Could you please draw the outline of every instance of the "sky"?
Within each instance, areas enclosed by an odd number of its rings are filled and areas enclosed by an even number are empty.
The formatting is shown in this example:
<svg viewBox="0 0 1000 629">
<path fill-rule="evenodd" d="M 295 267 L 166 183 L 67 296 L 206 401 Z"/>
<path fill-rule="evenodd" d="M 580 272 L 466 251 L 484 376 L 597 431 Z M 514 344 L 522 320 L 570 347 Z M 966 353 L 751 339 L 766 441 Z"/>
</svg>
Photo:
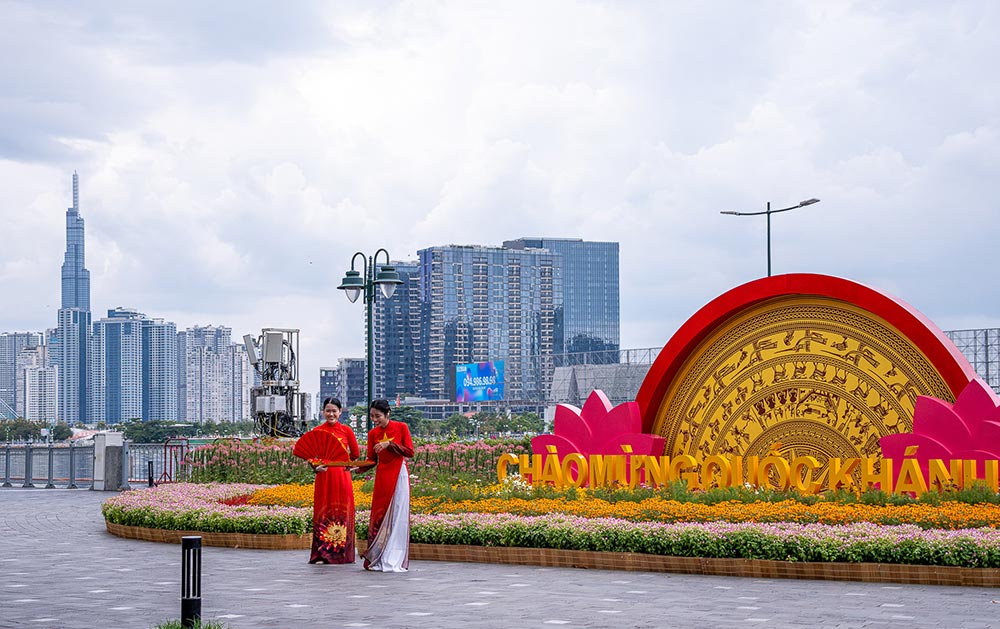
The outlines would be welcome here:
<svg viewBox="0 0 1000 629">
<path fill-rule="evenodd" d="M 765 218 L 720 215 L 792 206 L 814 196 L 821 203 L 771 217 L 773 273 L 812 272 L 851 278 L 908 301 L 944 330 L 1000 326 L 994 242 L 1000 230 L 1000 37 L 1000 2 L 620 2 L 102 2 L 0 2 L 0 332 L 55 327 L 72 173 L 78 171 L 95 319 L 116 306 L 131 307 L 179 325 L 229 325 L 235 339 L 266 327 L 300 328 L 303 389 L 316 392 L 319 368 L 364 353 L 364 309 L 335 290 L 355 253 L 386 248 L 393 259 L 415 259 L 418 249 L 447 244 L 493 244 L 523 236 L 570 237 L 621 243 L 621 341 L 624 348 L 661 347 L 687 318 L 724 291 L 767 274 Z"/>
</svg>

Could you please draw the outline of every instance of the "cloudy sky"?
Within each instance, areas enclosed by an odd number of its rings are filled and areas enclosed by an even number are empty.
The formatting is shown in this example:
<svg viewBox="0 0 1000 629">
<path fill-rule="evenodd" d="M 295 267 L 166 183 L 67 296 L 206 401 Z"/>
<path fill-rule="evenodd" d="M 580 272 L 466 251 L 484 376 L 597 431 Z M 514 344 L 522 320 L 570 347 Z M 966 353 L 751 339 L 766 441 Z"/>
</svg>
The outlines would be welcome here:
<svg viewBox="0 0 1000 629">
<path fill-rule="evenodd" d="M 55 326 L 66 207 L 71 204 L 71 173 L 79 171 L 94 313 L 122 305 L 187 326 L 230 325 L 236 337 L 266 326 L 301 327 L 304 387 L 316 391 L 319 367 L 363 352 L 363 309 L 335 291 L 353 253 L 386 247 L 395 259 L 411 259 L 420 248 L 446 244 L 491 244 L 529 234 L 621 242 L 622 346 L 660 347 L 686 318 L 720 292 L 766 274 L 764 219 L 721 216 L 720 210 L 758 211 L 818 196 L 822 203 L 773 217 L 773 272 L 819 272 L 851 278 L 901 296 L 945 329 L 1000 325 L 994 242 L 1000 232 L 1000 2 L 958 2 L 266 2 L 0 2 L 0 330 L 42 329 Z"/>
</svg>

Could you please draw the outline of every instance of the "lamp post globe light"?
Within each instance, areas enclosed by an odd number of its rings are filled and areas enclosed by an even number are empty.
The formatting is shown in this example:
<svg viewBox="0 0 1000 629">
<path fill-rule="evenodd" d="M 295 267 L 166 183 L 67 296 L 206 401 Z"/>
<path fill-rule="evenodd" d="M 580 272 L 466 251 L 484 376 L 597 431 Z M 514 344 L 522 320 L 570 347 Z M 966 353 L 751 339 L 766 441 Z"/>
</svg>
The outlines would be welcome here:
<svg viewBox="0 0 1000 629">
<path fill-rule="evenodd" d="M 790 211 L 820 202 L 819 198 L 811 198 L 802 201 L 796 205 L 790 207 L 774 210 L 771 209 L 771 203 L 767 201 L 766 210 L 762 212 L 747 212 L 721 211 L 720 214 L 738 216 L 750 216 L 767 215 L 767 227 L 766 232 L 767 236 L 767 277 L 771 277 L 771 214 Z"/>
<path fill-rule="evenodd" d="M 367 410 L 370 406 L 374 396 L 373 371 L 373 306 L 375 298 L 375 286 L 379 288 L 385 298 L 390 300 L 398 285 L 403 283 L 395 269 L 390 263 L 387 249 L 381 248 L 376 251 L 374 256 L 367 256 L 361 252 L 357 252 L 352 256 L 351 269 L 347 271 L 338 289 L 343 291 L 350 302 L 354 304 L 363 292 L 366 309 L 367 343 L 366 355 L 367 371 Z M 360 255 L 362 260 L 363 272 L 355 269 L 355 261 Z M 369 432 L 372 428 L 370 415 L 366 415 L 366 427 Z M 378 260 L 381 253 L 385 253 L 385 264 L 379 264 Z"/>
</svg>

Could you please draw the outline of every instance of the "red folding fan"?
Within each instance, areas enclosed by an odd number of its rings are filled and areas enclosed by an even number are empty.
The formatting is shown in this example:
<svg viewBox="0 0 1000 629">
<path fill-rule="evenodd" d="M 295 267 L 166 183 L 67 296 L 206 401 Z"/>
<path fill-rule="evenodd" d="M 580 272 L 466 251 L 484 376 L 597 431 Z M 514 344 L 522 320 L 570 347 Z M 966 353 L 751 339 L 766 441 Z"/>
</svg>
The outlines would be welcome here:
<svg viewBox="0 0 1000 629">
<path fill-rule="evenodd" d="M 338 466 L 356 466 L 369 463 L 366 461 L 335 460 L 347 454 L 349 459 L 349 450 L 347 444 L 343 442 L 334 434 L 326 430 L 319 430 L 315 429 L 307 432 L 299 438 L 293 449 L 294 456 L 305 459 L 315 465 Z"/>
</svg>

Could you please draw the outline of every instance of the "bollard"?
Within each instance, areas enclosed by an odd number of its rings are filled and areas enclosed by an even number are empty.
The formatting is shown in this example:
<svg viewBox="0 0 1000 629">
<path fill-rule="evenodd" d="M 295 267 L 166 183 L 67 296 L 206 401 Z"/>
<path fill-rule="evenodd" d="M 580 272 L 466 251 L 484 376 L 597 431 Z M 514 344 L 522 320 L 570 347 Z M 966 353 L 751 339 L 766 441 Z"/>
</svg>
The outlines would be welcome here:
<svg viewBox="0 0 1000 629">
<path fill-rule="evenodd" d="M 5 470 L 3 487 L 12 487 L 10 480 L 11 456 L 11 447 L 9 443 L 5 447 Z"/>
<path fill-rule="evenodd" d="M 24 466 L 24 472 L 25 476 L 22 488 L 34 488 L 32 481 L 33 472 L 32 469 L 32 446 L 30 440 L 25 443 L 24 454 L 25 459 Z"/>
<path fill-rule="evenodd" d="M 181 624 L 186 629 L 194 628 L 196 622 L 201 620 L 201 554 L 202 538 L 198 536 L 183 536 L 182 540 L 181 585 Z"/>
<path fill-rule="evenodd" d="M 154 487 L 155 482 L 154 481 L 154 463 L 152 460 L 148 460 L 148 485 L 150 488 Z"/>
<path fill-rule="evenodd" d="M 69 489 L 74 489 L 78 488 L 75 482 L 75 465 L 74 446 L 74 442 L 70 440 L 69 449 L 69 483 L 67 487 Z"/>
<path fill-rule="evenodd" d="M 53 473 L 54 469 L 54 445 L 51 443 L 48 444 L 48 477 L 46 487 L 48 489 L 55 488 Z"/>
<path fill-rule="evenodd" d="M 123 490 L 127 490 L 131 489 L 129 482 L 130 472 L 130 460 L 129 441 L 123 439 L 121 455 L 122 458 L 120 471 L 121 475 L 121 481 L 119 489 Z"/>
</svg>

